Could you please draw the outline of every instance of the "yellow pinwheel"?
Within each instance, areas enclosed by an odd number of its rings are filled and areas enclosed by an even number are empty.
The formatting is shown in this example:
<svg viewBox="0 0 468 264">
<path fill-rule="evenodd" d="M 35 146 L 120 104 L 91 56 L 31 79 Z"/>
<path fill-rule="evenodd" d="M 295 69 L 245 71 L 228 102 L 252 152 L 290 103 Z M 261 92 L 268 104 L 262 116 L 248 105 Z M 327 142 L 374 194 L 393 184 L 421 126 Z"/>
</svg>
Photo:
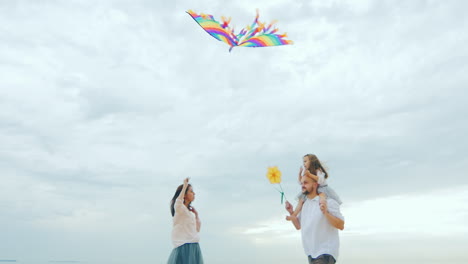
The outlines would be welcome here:
<svg viewBox="0 0 468 264">
<path fill-rule="evenodd" d="M 281 177 L 282 173 L 281 172 L 276 165 L 271 167 L 268 167 L 266 178 L 269 180 L 271 184 L 278 184 L 280 188 L 280 190 L 279 191 L 276 187 L 275 189 L 281 194 L 281 203 L 283 203 L 283 199 L 286 198 L 283 190 L 281 184 Z"/>
</svg>

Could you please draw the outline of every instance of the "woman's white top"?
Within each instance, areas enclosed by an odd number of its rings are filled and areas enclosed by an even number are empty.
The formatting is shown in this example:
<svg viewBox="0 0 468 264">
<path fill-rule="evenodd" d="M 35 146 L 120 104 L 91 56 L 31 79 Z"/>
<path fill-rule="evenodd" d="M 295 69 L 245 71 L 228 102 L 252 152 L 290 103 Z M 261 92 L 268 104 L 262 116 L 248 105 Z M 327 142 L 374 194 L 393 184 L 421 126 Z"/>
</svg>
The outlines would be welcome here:
<svg viewBox="0 0 468 264">
<path fill-rule="evenodd" d="M 190 211 L 183 203 L 183 198 L 177 198 L 174 205 L 175 213 L 173 219 L 172 240 L 174 248 L 178 247 L 186 243 L 198 243 L 200 239 L 199 234 L 197 230 L 197 226 L 195 214 Z"/>
</svg>

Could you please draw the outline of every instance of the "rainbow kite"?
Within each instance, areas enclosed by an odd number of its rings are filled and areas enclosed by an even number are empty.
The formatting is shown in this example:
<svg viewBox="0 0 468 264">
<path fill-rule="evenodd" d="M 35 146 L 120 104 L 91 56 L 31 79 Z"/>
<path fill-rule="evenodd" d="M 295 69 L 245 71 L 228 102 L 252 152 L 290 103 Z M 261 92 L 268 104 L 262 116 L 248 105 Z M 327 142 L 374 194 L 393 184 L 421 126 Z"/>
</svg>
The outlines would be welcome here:
<svg viewBox="0 0 468 264">
<path fill-rule="evenodd" d="M 204 14 L 198 14 L 190 10 L 186 12 L 206 31 L 206 32 L 215 38 L 229 45 L 230 47 L 229 52 L 236 46 L 245 47 L 262 47 L 284 45 L 292 44 L 293 41 L 284 39 L 287 37 L 286 33 L 282 34 L 277 34 L 278 29 L 271 27 L 277 22 L 275 21 L 267 25 L 264 23 L 258 21 L 259 15 L 258 8 L 254 22 L 249 26 L 243 29 L 237 34 L 234 33 L 234 29 L 229 26 L 231 18 L 221 17 L 222 23 L 217 22 L 212 15 Z"/>
</svg>

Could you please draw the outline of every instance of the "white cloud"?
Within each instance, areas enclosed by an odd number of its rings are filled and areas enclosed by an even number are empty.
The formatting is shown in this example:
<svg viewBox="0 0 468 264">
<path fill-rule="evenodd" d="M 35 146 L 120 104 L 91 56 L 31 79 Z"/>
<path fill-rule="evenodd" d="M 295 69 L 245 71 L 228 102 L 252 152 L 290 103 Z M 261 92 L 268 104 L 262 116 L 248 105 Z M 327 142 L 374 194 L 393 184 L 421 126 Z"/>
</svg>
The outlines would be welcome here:
<svg viewBox="0 0 468 264">
<path fill-rule="evenodd" d="M 345 217 L 345 229 L 340 236 L 371 236 L 375 239 L 384 239 L 389 236 L 404 237 L 415 237 L 428 235 L 445 237 L 462 236 L 468 234 L 468 229 L 464 223 L 468 216 L 468 185 L 452 188 L 426 192 L 416 192 L 411 194 L 385 197 L 344 204 L 341 209 Z M 257 242 L 261 241 L 274 243 L 271 237 L 276 237 L 280 240 L 289 239 L 297 240 L 300 236 L 295 230 L 291 223 L 281 219 L 261 219 L 254 227 L 241 227 L 237 228 L 243 235 L 247 236 L 253 241 Z"/>
<path fill-rule="evenodd" d="M 343 198 L 347 225 L 343 241 L 412 232 L 419 235 L 437 225 L 442 226 L 427 233 L 439 236 L 467 233 L 458 223 L 466 214 L 466 191 L 415 193 L 416 189 L 433 189 L 436 181 L 442 190 L 468 184 L 463 170 L 468 166 L 465 116 L 467 39 L 468 20 L 463 2 L 410 1 L 260 1 L 254 5 L 249 1 L 120 1 L 0 1 L 0 178 L 0 222 L 8 228 L 9 244 L 0 243 L 0 252 L 15 252 L 16 256 L 41 256 L 46 259 L 58 251 L 70 256 L 76 244 L 65 244 L 62 234 L 75 235 L 76 243 L 89 245 L 80 252 L 92 259 L 104 257 L 103 252 L 117 251 L 123 259 L 137 252 L 142 259 L 163 262 L 170 250 L 170 221 L 168 201 L 183 177 L 190 174 L 199 194 L 196 204 L 204 220 L 203 237 L 212 263 L 222 258 L 226 252 L 217 241 L 237 241 L 236 249 L 247 251 L 244 262 L 264 260 L 273 237 L 281 237 L 282 245 L 293 253 L 283 255 L 285 260 L 296 256 L 299 234 L 283 220 L 284 212 L 270 201 L 273 194 L 264 177 L 266 166 L 278 164 L 285 175 L 284 188 L 297 191 L 294 179 L 303 153 L 316 152 L 331 168 L 330 182 Z M 238 28 L 252 22 L 257 6 L 263 21 L 279 20 L 277 27 L 296 43 L 285 47 L 228 50 L 227 46 L 206 34 L 184 11 L 190 8 L 216 16 L 230 15 Z M 452 197 L 452 204 L 443 204 L 435 195 Z M 92 250 L 107 241 L 113 242 L 102 252 Z M 43 248 L 25 247 L 25 237 L 34 244 L 40 244 Z M 434 217 L 431 213 L 436 206 L 441 214 Z M 420 212 L 414 215 L 412 208 L 417 206 Z M 127 240 L 135 247 L 129 250 Z"/>
<path fill-rule="evenodd" d="M 468 215 L 468 185 L 448 189 L 390 197 L 385 197 L 353 204 L 343 210 L 347 212 L 347 216 L 350 221 L 348 228 L 349 234 L 364 235 L 407 235 L 411 236 L 418 235 L 451 236 L 466 234 L 468 233 L 468 228 L 463 224 Z M 344 236 L 348 233 L 344 231 Z"/>
</svg>

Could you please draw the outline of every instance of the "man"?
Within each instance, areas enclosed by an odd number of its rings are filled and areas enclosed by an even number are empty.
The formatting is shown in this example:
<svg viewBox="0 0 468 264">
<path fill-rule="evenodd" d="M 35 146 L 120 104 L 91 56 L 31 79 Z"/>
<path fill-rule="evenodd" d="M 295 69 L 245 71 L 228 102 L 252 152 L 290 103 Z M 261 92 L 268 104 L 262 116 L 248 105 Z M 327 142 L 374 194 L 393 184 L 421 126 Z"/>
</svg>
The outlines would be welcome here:
<svg viewBox="0 0 468 264">
<path fill-rule="evenodd" d="M 304 176 L 301 179 L 302 193 L 307 196 L 300 213 L 297 217 L 292 216 L 291 220 L 297 230 L 301 230 L 303 247 L 306 254 L 308 256 L 309 264 L 334 264 L 339 255 L 339 237 L 338 230 L 344 230 L 344 218 L 341 213 L 339 204 L 334 199 L 327 199 L 327 202 L 320 204 L 320 200 L 317 191 L 318 184 L 314 179 Z M 292 215 L 294 210 L 292 205 L 286 201 L 286 210 Z"/>
</svg>

